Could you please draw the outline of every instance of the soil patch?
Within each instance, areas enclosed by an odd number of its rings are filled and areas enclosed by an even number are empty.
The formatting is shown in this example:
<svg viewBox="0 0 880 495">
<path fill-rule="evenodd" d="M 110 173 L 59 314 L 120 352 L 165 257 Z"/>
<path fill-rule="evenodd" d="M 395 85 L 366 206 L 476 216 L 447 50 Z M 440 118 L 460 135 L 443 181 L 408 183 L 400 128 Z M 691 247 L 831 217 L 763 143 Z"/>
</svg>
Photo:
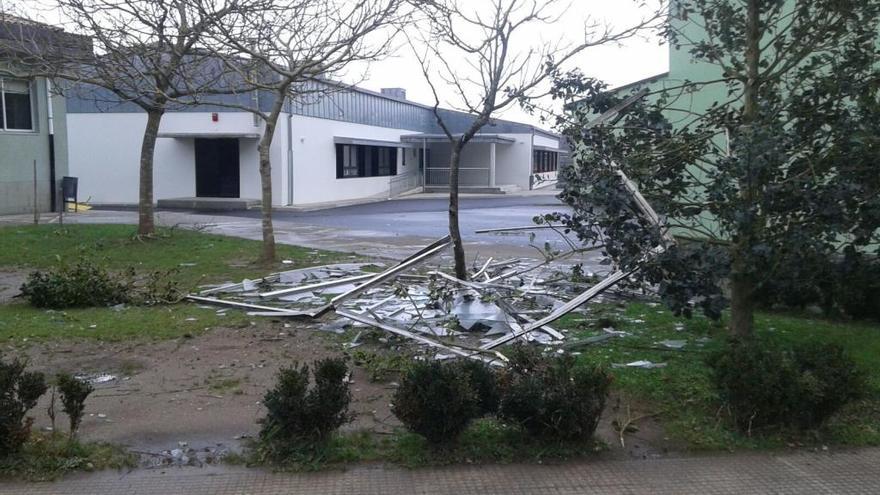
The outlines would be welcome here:
<svg viewBox="0 0 880 495">
<path fill-rule="evenodd" d="M 25 270 L 17 270 L 6 268 L 0 269 L 0 304 L 4 304 L 9 302 L 16 296 L 20 294 L 20 287 L 26 280 L 29 272 Z"/>
<path fill-rule="evenodd" d="M 316 329 L 291 323 L 260 321 L 249 327 L 236 329 L 218 328 L 197 337 L 158 342 L 103 343 L 94 341 L 41 343 L 32 345 L 21 352 L 28 358 L 33 369 L 52 374 L 63 371 L 101 378 L 88 402 L 80 436 L 87 440 L 101 440 L 125 445 L 135 450 L 158 451 L 177 447 L 181 441 L 194 448 L 225 446 L 236 448 L 242 439 L 254 436 L 260 430 L 257 421 L 265 413 L 261 403 L 264 392 L 273 385 L 276 372 L 282 367 L 340 354 L 341 343 Z M 393 391 L 388 384 L 370 383 L 362 369 L 354 368 L 352 377 L 353 409 L 355 421 L 346 428 L 389 431 L 393 425 L 388 403 Z M 48 396 L 32 412 L 40 429 L 49 426 L 47 414 Z M 65 417 L 59 414 L 62 419 L 55 427 L 66 430 Z"/>
<path fill-rule="evenodd" d="M 261 403 L 264 392 L 273 385 L 276 372 L 282 367 L 340 354 L 344 349 L 345 340 L 318 329 L 319 323 L 290 323 L 256 320 L 247 328 L 218 328 L 197 337 L 155 342 L 106 343 L 93 341 L 61 341 L 33 344 L 9 355 L 25 355 L 34 369 L 51 374 L 61 371 L 86 374 L 106 380 L 96 385 L 96 391 L 87 403 L 86 416 L 81 427 L 81 438 L 117 443 L 141 452 L 159 452 L 184 446 L 195 449 L 238 450 L 243 439 L 255 436 L 260 429 L 256 421 L 265 414 Z M 626 434 L 626 447 L 622 447 L 613 422 L 627 416 L 616 397 L 612 397 L 596 435 L 609 445 L 608 456 L 615 458 L 650 458 L 674 455 L 679 447 L 670 442 L 657 418 L 647 417 L 635 422 L 639 430 Z M 370 372 L 353 365 L 352 384 L 354 421 L 344 429 L 388 433 L 400 425 L 390 411 L 390 402 L 396 386 L 393 374 L 384 382 L 370 382 Z M 47 396 L 32 413 L 38 428 L 49 427 Z M 365 342 L 357 349 L 369 352 L 386 353 L 381 343 Z M 651 414 L 649 408 L 630 404 L 631 417 Z M 66 430 L 66 417 L 60 414 L 57 429 Z"/>
</svg>

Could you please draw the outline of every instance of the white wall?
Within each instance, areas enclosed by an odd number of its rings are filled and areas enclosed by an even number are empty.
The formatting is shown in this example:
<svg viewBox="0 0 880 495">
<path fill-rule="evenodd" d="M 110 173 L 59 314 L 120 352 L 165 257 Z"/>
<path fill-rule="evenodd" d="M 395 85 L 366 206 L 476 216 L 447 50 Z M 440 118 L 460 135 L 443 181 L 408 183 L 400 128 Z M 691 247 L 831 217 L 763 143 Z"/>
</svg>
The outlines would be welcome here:
<svg viewBox="0 0 880 495">
<path fill-rule="evenodd" d="M 516 185 L 524 189 L 529 189 L 529 176 L 531 168 L 532 152 L 532 134 L 505 134 L 504 137 L 511 138 L 516 142 L 511 144 L 497 145 L 496 152 L 496 185 Z"/>
<path fill-rule="evenodd" d="M 79 177 L 80 198 L 89 198 L 92 203 L 119 203 L 132 204 L 138 202 L 139 167 L 140 151 L 146 120 L 146 113 L 72 113 L 67 115 L 69 142 L 70 175 Z M 195 196 L 195 163 L 194 142 L 193 138 L 158 138 L 154 158 L 154 200 Z M 241 112 L 224 112 L 218 114 L 218 122 L 212 122 L 211 113 L 193 112 L 166 113 L 160 125 L 159 133 L 260 133 L 262 128 L 254 126 L 252 115 Z M 256 138 L 240 138 L 239 142 L 240 152 L 240 198 L 259 199 L 261 194 Z M 286 177 L 286 131 L 280 124 L 271 149 L 273 190 L 273 203 L 280 206 L 285 200 L 283 193 Z"/>
<path fill-rule="evenodd" d="M 554 148 L 559 148 L 559 138 L 552 138 L 536 133 L 534 136 L 534 145 Z"/>
<path fill-rule="evenodd" d="M 273 204 L 277 206 L 290 204 L 301 205 L 346 201 L 381 196 L 388 193 L 390 177 L 376 177 L 337 179 L 334 137 L 344 137 L 399 142 L 401 135 L 414 134 L 409 130 L 384 128 L 295 115 L 289 122 L 287 114 L 281 114 L 271 149 L 273 192 Z M 146 115 L 142 113 L 67 114 L 69 138 L 70 175 L 79 177 L 80 197 L 96 203 L 136 203 L 138 199 L 139 156 Z M 192 138 L 160 138 L 157 143 L 154 164 L 154 184 L 155 200 L 195 196 L 195 172 L 194 143 Z M 164 115 L 159 133 L 261 133 L 261 127 L 254 126 L 253 115 L 241 112 L 220 112 L 218 122 L 212 122 L 210 112 L 175 112 Z M 496 184 L 528 188 L 532 157 L 532 134 L 508 134 L 516 143 L 496 145 Z M 242 198 L 259 199 L 261 195 L 257 146 L 257 139 L 240 138 L 240 194 Z M 462 167 L 487 167 L 489 163 L 489 144 L 475 143 L 465 148 Z M 287 123 L 291 124 L 294 175 L 293 199 L 288 192 Z M 448 145 L 433 144 L 429 166 L 448 166 Z M 554 140 L 535 135 L 535 141 L 547 146 L 558 146 Z M 402 153 L 398 151 L 398 174 L 407 173 Z M 416 150 L 410 150 L 409 168 L 418 168 Z"/>
<path fill-rule="evenodd" d="M 409 130 L 384 128 L 324 119 L 294 115 L 292 121 L 294 176 L 294 187 L 293 204 L 300 205 L 344 201 L 380 196 L 388 194 L 391 177 L 372 177 L 336 179 L 336 153 L 334 137 L 343 137 L 395 142 L 399 142 L 401 135 L 414 134 Z M 406 171 L 401 164 L 402 153 L 398 152 L 398 174 Z M 411 160 L 411 167 L 417 167 L 417 160 Z"/>
<path fill-rule="evenodd" d="M 555 171 L 551 172 L 533 173 L 532 175 L 537 177 L 536 178 L 533 188 L 543 188 L 555 184 L 557 180 L 558 172 Z M 534 145 L 559 149 L 560 143 L 558 138 L 550 138 L 539 134 L 534 134 Z"/>
</svg>

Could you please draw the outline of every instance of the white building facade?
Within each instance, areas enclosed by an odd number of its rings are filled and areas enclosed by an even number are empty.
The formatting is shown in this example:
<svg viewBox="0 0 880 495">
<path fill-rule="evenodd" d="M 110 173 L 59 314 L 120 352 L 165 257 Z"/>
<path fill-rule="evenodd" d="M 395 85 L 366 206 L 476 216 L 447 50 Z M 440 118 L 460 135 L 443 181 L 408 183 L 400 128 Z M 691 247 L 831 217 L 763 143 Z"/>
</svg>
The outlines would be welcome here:
<svg viewBox="0 0 880 495">
<path fill-rule="evenodd" d="M 279 120 L 271 149 L 273 205 L 304 207 L 395 196 L 410 190 L 441 190 L 448 186 L 449 144 L 445 135 L 439 134 L 432 108 L 406 100 L 402 89 L 384 90 L 380 93 L 349 87 L 307 103 L 289 102 Z M 251 113 L 214 105 L 170 111 L 163 116 L 154 158 L 154 196 L 157 201 L 192 198 L 261 198 L 257 144 L 264 124 Z M 72 97 L 68 102 L 69 174 L 79 178 L 79 197 L 94 204 L 135 204 L 138 199 L 139 154 L 147 115 L 130 104 L 95 104 L 98 99 Z M 463 151 L 460 180 L 463 192 L 500 192 L 531 189 L 555 183 L 560 141 L 557 135 L 523 124 L 499 120 L 490 123 Z M 462 129 L 472 117 L 463 113 L 444 110 L 444 118 L 454 129 Z"/>
</svg>

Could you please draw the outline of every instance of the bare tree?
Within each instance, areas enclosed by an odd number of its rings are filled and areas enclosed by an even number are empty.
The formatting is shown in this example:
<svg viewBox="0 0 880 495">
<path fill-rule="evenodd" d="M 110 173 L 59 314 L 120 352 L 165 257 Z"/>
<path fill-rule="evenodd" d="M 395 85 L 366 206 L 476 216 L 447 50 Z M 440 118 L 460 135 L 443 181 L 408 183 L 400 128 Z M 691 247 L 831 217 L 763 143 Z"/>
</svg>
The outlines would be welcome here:
<svg viewBox="0 0 880 495">
<path fill-rule="evenodd" d="M 480 3 L 464 0 L 410 0 L 423 16 L 427 35 L 420 38 L 410 37 L 410 43 L 421 65 L 423 74 L 435 96 L 434 115 L 451 146 L 449 169 L 449 230 L 453 243 L 456 277 L 467 279 L 465 254 L 459 226 L 459 173 L 462 150 L 499 112 L 518 104 L 527 105 L 548 95 L 545 84 L 559 68 L 579 53 L 591 47 L 617 42 L 635 35 L 655 25 L 664 9 L 659 8 L 634 25 L 618 30 L 592 22 L 585 23 L 582 41 L 567 44 L 562 41 L 529 43 L 536 27 L 551 27 L 565 12 L 559 0 L 492 0 Z M 456 109 L 472 114 L 473 118 L 463 130 L 454 129 L 440 110 L 441 101 L 438 83 L 442 83 L 452 93 Z"/>
<path fill-rule="evenodd" d="M 345 89 L 331 80 L 355 62 L 374 60 L 388 53 L 398 19 L 400 0 L 273 0 L 271 8 L 240 12 L 223 23 L 217 23 L 211 33 L 214 56 L 224 60 L 228 68 L 238 72 L 238 76 L 259 91 L 258 101 L 251 105 L 231 104 L 256 114 L 264 124 L 258 147 L 261 184 L 263 246 L 261 260 L 267 263 L 274 261 L 276 256 L 272 211 L 271 147 L 280 114 L 295 103 Z"/>
<path fill-rule="evenodd" d="M 182 105 L 195 104 L 195 96 L 226 91 L 222 64 L 215 63 L 204 49 L 200 48 L 209 29 L 234 13 L 264 8 L 267 0 L 228 0 L 209 3 L 198 0 L 47 0 L 42 6 L 53 10 L 63 19 L 61 24 L 67 31 L 90 37 L 94 50 L 48 50 L 43 40 L 29 38 L 31 31 L 22 30 L 18 45 L 29 49 L 25 53 L 20 49 L 20 66 L 25 67 L 30 75 L 42 75 L 70 81 L 69 90 L 77 96 L 108 104 L 134 104 L 148 115 L 141 146 L 139 172 L 139 206 L 138 235 L 150 235 L 154 233 L 153 159 L 159 126 L 166 111 Z"/>
</svg>

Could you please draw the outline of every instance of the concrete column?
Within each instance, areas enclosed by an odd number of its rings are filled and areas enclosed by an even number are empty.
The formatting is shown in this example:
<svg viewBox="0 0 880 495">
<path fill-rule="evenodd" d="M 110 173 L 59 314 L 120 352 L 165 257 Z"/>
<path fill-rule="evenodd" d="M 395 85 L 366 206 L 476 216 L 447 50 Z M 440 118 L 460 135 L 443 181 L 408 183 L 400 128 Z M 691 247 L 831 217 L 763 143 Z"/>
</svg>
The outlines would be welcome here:
<svg viewBox="0 0 880 495">
<path fill-rule="evenodd" d="M 426 186 L 426 177 L 428 173 L 428 166 L 427 147 L 427 143 L 426 139 L 423 139 L 421 167 L 422 169 L 422 187 Z"/>
<path fill-rule="evenodd" d="M 495 187 L 496 183 L 496 143 L 492 142 L 490 145 L 490 159 L 489 182 L 489 187 Z"/>
</svg>

